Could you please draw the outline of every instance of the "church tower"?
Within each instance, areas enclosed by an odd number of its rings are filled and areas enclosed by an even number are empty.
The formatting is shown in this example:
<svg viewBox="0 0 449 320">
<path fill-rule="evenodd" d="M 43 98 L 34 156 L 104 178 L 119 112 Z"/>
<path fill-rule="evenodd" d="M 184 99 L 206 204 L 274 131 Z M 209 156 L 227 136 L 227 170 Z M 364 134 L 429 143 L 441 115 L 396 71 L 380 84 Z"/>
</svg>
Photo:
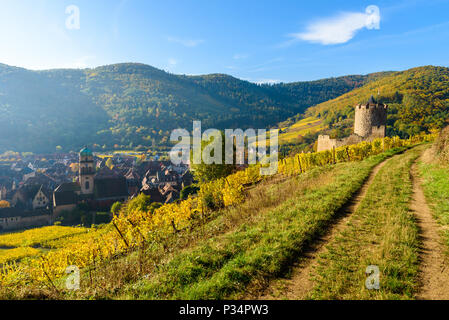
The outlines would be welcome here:
<svg viewBox="0 0 449 320">
<path fill-rule="evenodd" d="M 94 174 L 95 176 L 93 154 L 91 150 L 86 147 L 80 151 L 79 158 L 79 181 L 81 189 L 81 195 L 92 195 L 94 191 Z"/>
</svg>

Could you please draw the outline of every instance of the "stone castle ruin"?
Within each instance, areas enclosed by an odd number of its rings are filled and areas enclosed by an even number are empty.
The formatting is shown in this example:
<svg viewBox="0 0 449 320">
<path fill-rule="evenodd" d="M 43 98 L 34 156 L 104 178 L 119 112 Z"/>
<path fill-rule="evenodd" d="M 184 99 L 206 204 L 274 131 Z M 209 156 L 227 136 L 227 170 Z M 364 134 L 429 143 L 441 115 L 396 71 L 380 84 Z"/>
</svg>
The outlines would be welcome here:
<svg viewBox="0 0 449 320">
<path fill-rule="evenodd" d="M 355 112 L 354 133 L 348 137 L 343 139 L 331 139 L 329 135 L 320 135 L 318 138 L 318 142 L 317 151 L 331 150 L 339 147 L 359 143 L 363 141 L 367 141 L 369 142 L 377 138 L 384 138 L 386 134 L 387 111 L 388 107 L 387 105 L 377 103 L 372 95 L 367 104 L 360 104 L 355 107 Z"/>
</svg>

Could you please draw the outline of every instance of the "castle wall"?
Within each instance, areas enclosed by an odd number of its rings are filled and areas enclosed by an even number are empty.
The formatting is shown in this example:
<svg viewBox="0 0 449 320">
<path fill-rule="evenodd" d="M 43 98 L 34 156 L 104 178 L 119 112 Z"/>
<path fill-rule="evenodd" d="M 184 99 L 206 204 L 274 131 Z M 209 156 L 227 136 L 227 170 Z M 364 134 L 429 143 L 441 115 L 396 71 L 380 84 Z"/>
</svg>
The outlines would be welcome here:
<svg viewBox="0 0 449 320">
<path fill-rule="evenodd" d="M 373 126 L 372 128 L 370 137 L 371 139 L 382 138 L 386 137 L 386 126 L 384 125 L 380 125 L 378 126 Z"/>
<path fill-rule="evenodd" d="M 330 139 L 330 136 L 328 135 L 319 135 L 318 140 L 317 150 L 318 152 L 327 150 L 331 150 L 335 147 L 336 149 L 337 145 L 337 140 L 335 139 Z"/>
<path fill-rule="evenodd" d="M 372 96 L 366 105 L 357 105 L 355 109 L 354 134 L 344 139 L 332 139 L 327 135 L 320 135 L 318 138 L 317 152 L 329 150 L 343 146 L 355 144 L 365 141 L 370 142 L 377 138 L 384 138 L 386 134 L 387 111 L 388 105 L 378 104 L 375 102 Z"/>
<path fill-rule="evenodd" d="M 357 144 L 361 142 L 366 140 L 365 138 L 355 134 L 353 134 L 348 137 L 343 139 L 332 139 L 327 135 L 321 135 L 318 137 L 318 141 L 317 150 L 318 152 L 322 151 L 331 150 L 334 148 L 338 148 L 339 147 L 348 145 Z"/>
</svg>

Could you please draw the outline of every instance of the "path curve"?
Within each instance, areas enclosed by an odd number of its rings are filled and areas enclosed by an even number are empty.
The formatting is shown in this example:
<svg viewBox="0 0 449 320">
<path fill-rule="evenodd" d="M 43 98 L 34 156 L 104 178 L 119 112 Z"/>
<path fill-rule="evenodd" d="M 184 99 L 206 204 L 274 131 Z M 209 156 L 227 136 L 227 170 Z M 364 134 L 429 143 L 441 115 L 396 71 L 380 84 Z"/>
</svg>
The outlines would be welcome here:
<svg viewBox="0 0 449 320">
<path fill-rule="evenodd" d="M 361 202 L 365 196 L 370 185 L 381 168 L 389 161 L 396 156 L 390 157 L 374 167 L 369 176 L 362 186 L 337 214 L 334 222 L 326 233 L 322 236 L 314 241 L 304 252 L 299 262 L 293 267 L 291 278 L 283 280 L 282 288 L 277 289 L 271 284 L 264 294 L 257 299 L 268 300 L 279 299 L 279 295 L 283 298 L 291 300 L 301 300 L 305 299 L 307 295 L 313 288 L 313 282 L 311 278 L 311 273 L 314 268 L 318 266 L 318 257 L 327 250 L 326 245 L 340 233 L 346 226 L 351 216 L 358 208 Z"/>
<path fill-rule="evenodd" d="M 413 188 L 413 194 L 410 208 L 416 218 L 420 236 L 421 243 L 420 252 L 420 271 L 419 275 L 420 285 L 420 289 L 416 297 L 417 299 L 428 300 L 449 300 L 449 271 L 447 258 L 444 253 L 446 249 L 441 240 L 439 233 L 439 226 L 433 217 L 432 212 L 427 204 L 425 196 L 421 186 L 422 181 L 418 173 L 416 161 L 412 166 L 411 173 Z M 426 153 L 430 152 L 429 148 L 421 158 L 421 160 L 426 157 Z"/>
</svg>

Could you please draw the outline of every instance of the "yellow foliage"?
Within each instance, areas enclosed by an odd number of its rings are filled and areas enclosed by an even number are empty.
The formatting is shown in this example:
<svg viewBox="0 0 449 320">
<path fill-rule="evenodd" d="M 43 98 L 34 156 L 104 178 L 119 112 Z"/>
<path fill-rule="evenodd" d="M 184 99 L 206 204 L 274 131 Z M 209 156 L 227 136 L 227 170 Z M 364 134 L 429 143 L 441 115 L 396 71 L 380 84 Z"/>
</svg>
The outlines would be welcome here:
<svg viewBox="0 0 449 320">
<path fill-rule="evenodd" d="M 79 171 L 79 164 L 77 163 L 71 163 L 70 166 L 72 172 L 74 172 L 74 173 Z"/>
<path fill-rule="evenodd" d="M 0 202 L 0 208 L 8 208 L 10 207 L 10 203 L 8 201 L 2 200 Z"/>
<path fill-rule="evenodd" d="M 6 263 L 13 261 L 19 260 L 26 257 L 38 256 L 41 252 L 37 249 L 29 247 L 20 247 L 18 248 L 8 249 L 4 250 L 0 250 L 0 265 Z"/>
<path fill-rule="evenodd" d="M 66 267 L 70 265 L 75 265 L 82 268 L 97 262 L 102 262 L 115 256 L 138 247 L 149 241 L 156 241 L 168 235 L 191 227 L 196 218 L 205 215 L 208 211 L 223 207 L 235 205 L 245 200 L 244 191 L 246 186 L 258 182 L 264 178 L 260 174 L 260 165 L 254 165 L 242 171 L 237 172 L 225 178 L 202 184 L 197 198 L 190 197 L 186 200 L 170 204 L 166 204 L 153 211 L 142 211 L 131 205 L 133 200 L 123 206 L 119 214 L 115 216 L 110 225 L 99 230 L 90 229 L 85 234 L 47 242 L 49 246 L 56 249 L 38 259 L 29 259 L 19 264 L 3 264 L 3 270 L 0 274 L 0 285 L 22 285 L 31 281 L 35 282 L 48 281 L 48 277 L 55 279 L 64 276 Z M 279 161 L 279 173 L 287 175 L 299 174 L 315 167 L 348 161 L 358 161 L 370 156 L 381 153 L 392 148 L 413 145 L 417 143 L 434 139 L 435 135 L 419 135 L 403 141 L 397 137 L 380 139 L 355 145 L 338 148 L 334 150 L 315 153 L 301 154 Z"/>
</svg>

